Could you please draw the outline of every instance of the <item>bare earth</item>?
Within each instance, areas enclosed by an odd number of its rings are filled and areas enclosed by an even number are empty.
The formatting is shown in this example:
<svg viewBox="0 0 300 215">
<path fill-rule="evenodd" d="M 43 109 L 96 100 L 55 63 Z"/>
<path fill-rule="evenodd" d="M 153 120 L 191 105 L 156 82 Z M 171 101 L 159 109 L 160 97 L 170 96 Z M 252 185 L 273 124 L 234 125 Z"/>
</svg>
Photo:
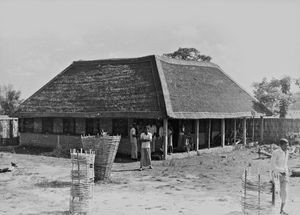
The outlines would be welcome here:
<svg viewBox="0 0 300 215">
<path fill-rule="evenodd" d="M 186 158 L 163 161 L 153 161 L 154 170 L 136 171 L 140 163 L 117 159 L 112 172 L 112 181 L 108 183 L 97 183 L 95 188 L 92 214 L 114 214 L 118 215 L 127 214 L 185 214 L 234 215 L 243 214 L 240 204 L 241 176 L 245 167 L 251 162 L 253 170 L 259 170 L 267 179 L 270 159 L 260 159 L 253 148 L 225 153 L 203 154 Z M 69 159 L 23 154 L 16 154 L 0 152 L 0 168 L 8 167 L 11 161 L 16 162 L 19 167 L 13 172 L 0 174 L 0 215 L 27 214 L 68 214 L 71 182 L 70 174 L 71 166 Z M 290 215 L 300 215 L 300 177 L 290 178 L 290 200 L 286 208 Z M 290 159 L 289 167 L 300 168 L 300 156 Z"/>
</svg>

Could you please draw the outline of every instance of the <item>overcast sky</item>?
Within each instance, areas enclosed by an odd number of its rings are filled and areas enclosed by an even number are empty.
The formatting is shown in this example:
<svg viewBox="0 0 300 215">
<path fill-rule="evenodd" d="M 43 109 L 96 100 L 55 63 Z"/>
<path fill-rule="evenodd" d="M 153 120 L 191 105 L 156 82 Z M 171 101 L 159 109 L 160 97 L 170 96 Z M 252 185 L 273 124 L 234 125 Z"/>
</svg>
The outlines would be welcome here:
<svg viewBox="0 0 300 215">
<path fill-rule="evenodd" d="M 300 1 L 284 0 L 223 0 L 198 1 L 154 0 L 145 1 L 141 0 L 80 1 L 56 0 L 23 1 L 0 0 L 0 84 L 13 84 L 14 88 L 21 90 L 23 98 L 27 98 L 74 61 L 79 60 L 131 57 L 137 57 L 154 54 L 161 54 L 171 52 L 181 47 L 196 47 L 202 54 L 211 55 L 213 62 L 217 64 L 246 90 L 252 93 L 252 83 L 261 81 L 263 77 L 272 78 L 278 78 L 288 75 L 294 78 L 300 78 Z"/>
</svg>

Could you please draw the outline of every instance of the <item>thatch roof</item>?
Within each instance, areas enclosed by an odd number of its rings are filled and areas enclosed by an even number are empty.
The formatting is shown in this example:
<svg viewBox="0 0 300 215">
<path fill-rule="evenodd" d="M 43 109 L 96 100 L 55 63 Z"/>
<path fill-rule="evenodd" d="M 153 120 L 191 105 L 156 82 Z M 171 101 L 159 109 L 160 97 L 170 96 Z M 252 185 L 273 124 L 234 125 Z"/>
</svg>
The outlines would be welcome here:
<svg viewBox="0 0 300 215">
<path fill-rule="evenodd" d="M 254 113 L 263 111 L 256 108 L 255 100 L 220 69 L 217 65 L 207 62 L 194 62 L 171 59 L 154 55 L 139 58 L 84 61 L 74 62 L 47 84 L 29 98 L 23 102 L 17 115 L 21 117 L 118 117 L 145 118 L 162 118 L 166 117 L 194 119 L 199 118 L 222 118 L 249 117 Z"/>
</svg>

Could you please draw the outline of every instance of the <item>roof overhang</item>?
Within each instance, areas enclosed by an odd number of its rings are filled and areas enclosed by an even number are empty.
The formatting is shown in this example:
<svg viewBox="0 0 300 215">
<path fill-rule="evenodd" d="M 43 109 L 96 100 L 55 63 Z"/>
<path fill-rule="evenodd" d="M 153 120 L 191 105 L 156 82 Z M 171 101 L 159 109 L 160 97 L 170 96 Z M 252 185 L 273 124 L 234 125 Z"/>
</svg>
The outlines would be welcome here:
<svg viewBox="0 0 300 215">
<path fill-rule="evenodd" d="M 150 119 L 157 118 L 164 118 L 167 116 L 162 115 L 162 113 L 158 111 L 156 112 L 142 112 L 144 111 L 136 112 L 120 112 L 108 111 L 106 112 L 65 112 L 61 113 L 57 112 L 33 112 L 35 113 L 28 112 L 24 112 L 16 113 L 15 116 L 21 118 L 27 118 L 48 117 L 54 117 L 63 118 L 61 117 L 68 118 L 119 118 L 146 118 Z"/>
</svg>

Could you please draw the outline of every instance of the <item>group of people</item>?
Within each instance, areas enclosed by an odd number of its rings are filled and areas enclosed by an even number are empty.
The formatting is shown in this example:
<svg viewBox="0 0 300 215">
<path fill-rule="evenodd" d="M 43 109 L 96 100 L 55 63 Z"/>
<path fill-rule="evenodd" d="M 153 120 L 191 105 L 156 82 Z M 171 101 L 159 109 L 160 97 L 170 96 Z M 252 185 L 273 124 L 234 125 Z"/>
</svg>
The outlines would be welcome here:
<svg viewBox="0 0 300 215">
<path fill-rule="evenodd" d="M 129 136 L 130 140 L 131 148 L 131 159 L 134 160 L 138 160 L 138 144 L 140 144 L 140 156 L 141 154 L 140 163 L 140 170 L 143 170 L 143 167 L 148 167 L 152 170 L 151 159 L 151 153 L 157 151 L 161 151 L 161 153 L 164 149 L 163 138 L 164 135 L 163 128 L 159 123 L 158 130 L 156 124 L 149 125 L 138 125 L 134 122 L 131 127 Z M 172 128 L 168 128 L 168 152 L 171 153 L 173 152 L 173 133 Z M 159 146 L 159 149 L 156 149 L 156 146 Z"/>
</svg>

